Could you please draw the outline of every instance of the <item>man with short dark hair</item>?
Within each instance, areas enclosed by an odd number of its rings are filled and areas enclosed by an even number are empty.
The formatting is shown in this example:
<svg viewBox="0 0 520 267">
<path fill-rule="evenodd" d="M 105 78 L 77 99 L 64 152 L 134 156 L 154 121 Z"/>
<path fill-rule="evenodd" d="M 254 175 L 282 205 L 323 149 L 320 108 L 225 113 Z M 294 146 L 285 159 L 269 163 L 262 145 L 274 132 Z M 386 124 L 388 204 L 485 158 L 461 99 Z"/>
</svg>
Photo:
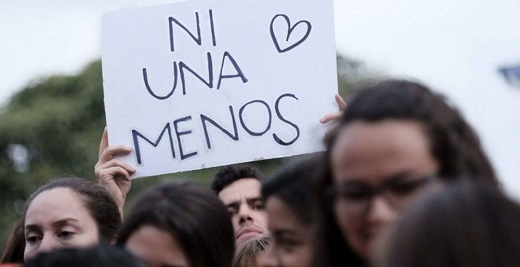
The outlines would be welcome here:
<svg viewBox="0 0 520 267">
<path fill-rule="evenodd" d="M 253 167 L 245 165 L 231 165 L 221 169 L 215 176 L 211 186 L 212 189 L 226 206 L 231 217 L 235 233 L 236 244 L 239 244 L 251 238 L 258 237 L 267 232 L 267 216 L 264 209 L 264 202 L 261 193 L 261 181 L 264 177 L 262 173 L 257 169 Z"/>
</svg>

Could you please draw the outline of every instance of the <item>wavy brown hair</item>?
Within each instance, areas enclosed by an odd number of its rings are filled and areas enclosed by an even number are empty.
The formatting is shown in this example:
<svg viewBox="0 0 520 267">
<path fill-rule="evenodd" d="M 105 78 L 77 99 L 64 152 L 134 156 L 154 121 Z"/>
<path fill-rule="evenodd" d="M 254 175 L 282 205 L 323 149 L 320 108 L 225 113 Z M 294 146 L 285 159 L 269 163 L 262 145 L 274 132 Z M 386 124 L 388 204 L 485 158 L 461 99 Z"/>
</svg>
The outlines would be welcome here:
<svg viewBox="0 0 520 267">
<path fill-rule="evenodd" d="M 517 266 L 520 262 L 520 205 L 509 199 L 501 192 L 488 186 L 466 180 L 459 182 L 450 183 L 441 191 L 427 196 L 413 203 L 410 208 L 406 210 L 385 241 L 380 255 L 382 255 L 378 266 L 387 267 L 409 267 L 413 266 L 432 267 L 457 266 L 488 267 L 502 267 Z"/>
<path fill-rule="evenodd" d="M 121 228 L 116 244 L 123 247 L 132 235 L 143 226 L 153 226 L 166 232 L 180 245 L 188 260 L 191 267 L 229 267 L 232 263 L 235 246 L 235 241 L 233 227 L 225 206 L 212 191 L 193 182 L 183 181 L 171 181 L 154 186 L 141 194 L 126 218 Z"/>
<path fill-rule="evenodd" d="M 499 182 L 474 130 L 466 121 L 458 110 L 450 105 L 443 96 L 435 93 L 425 86 L 419 83 L 405 80 L 387 80 L 358 89 L 349 102 L 336 128 L 328 134 L 325 140 L 327 151 L 325 158 L 326 164 L 320 181 L 317 186 L 317 194 L 318 209 L 321 213 L 316 258 L 318 262 L 316 266 L 358 266 L 363 264 L 361 259 L 353 252 L 343 238 L 334 217 L 331 206 L 324 195 L 325 188 L 332 184 L 331 162 L 330 153 L 341 131 L 352 123 L 360 121 L 370 123 L 376 123 L 387 120 L 400 120 L 417 122 L 423 127 L 428 139 L 432 155 L 439 165 L 438 175 L 441 180 L 456 180 L 468 177 L 473 181 L 480 181 L 494 188 L 500 188 Z"/>
</svg>

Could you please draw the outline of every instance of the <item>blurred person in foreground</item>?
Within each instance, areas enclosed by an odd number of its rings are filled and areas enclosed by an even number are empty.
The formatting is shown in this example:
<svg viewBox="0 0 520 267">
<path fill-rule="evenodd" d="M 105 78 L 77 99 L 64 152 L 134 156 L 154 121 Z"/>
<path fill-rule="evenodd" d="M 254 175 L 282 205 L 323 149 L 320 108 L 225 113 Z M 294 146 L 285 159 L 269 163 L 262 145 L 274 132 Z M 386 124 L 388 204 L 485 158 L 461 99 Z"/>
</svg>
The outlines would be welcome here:
<svg viewBox="0 0 520 267">
<path fill-rule="evenodd" d="M 520 262 L 520 205 L 509 199 L 502 193 L 488 186 L 477 183 L 460 182 L 448 184 L 440 190 L 414 203 L 404 213 L 397 223 L 391 229 L 390 233 L 383 236 L 381 243 L 376 252 L 380 252 L 377 258 L 377 267 L 411 267 L 415 266 L 430 267 L 453 267 L 460 266 L 483 267 L 501 267 L 518 266 Z"/>
<path fill-rule="evenodd" d="M 39 254 L 24 264 L 24 267 L 67 267 L 71 266 L 80 267 L 116 267 L 120 266 L 131 267 L 144 267 L 146 266 L 142 263 L 129 252 L 111 245 L 100 245 L 88 248 L 64 248 L 48 252 L 44 252 Z"/>
<path fill-rule="evenodd" d="M 363 88 L 356 93 L 349 102 L 339 118 L 337 126 L 326 138 L 327 149 L 325 159 L 326 168 L 317 187 L 317 198 L 320 223 L 318 231 L 314 266 L 366 266 L 370 261 L 374 242 L 383 230 L 393 223 L 400 214 L 416 195 L 421 195 L 425 188 L 447 181 L 464 179 L 481 182 L 492 188 L 498 188 L 499 184 L 492 167 L 480 144 L 476 133 L 457 110 L 448 104 L 444 98 L 420 83 L 403 80 L 386 80 Z"/>
<path fill-rule="evenodd" d="M 271 238 L 271 243 L 265 254 L 261 255 L 260 260 L 260 265 L 264 267 L 274 267 L 278 266 L 291 267 L 308 267 L 312 266 L 312 258 L 314 246 L 316 219 L 312 203 L 313 181 L 319 173 L 320 169 L 323 165 L 323 154 L 319 153 L 311 155 L 307 155 L 303 158 L 299 158 L 291 163 L 281 167 L 262 184 L 262 194 L 266 202 L 266 210 L 268 217 L 268 228 Z"/>
<path fill-rule="evenodd" d="M 171 266 L 186 267 L 231 267 L 235 246 L 235 242 L 232 225 L 225 207 L 212 191 L 193 182 L 183 181 L 171 181 L 154 186 L 141 193 L 126 217 L 116 240 L 117 245 L 125 248 L 139 258 L 149 267 Z"/>
</svg>

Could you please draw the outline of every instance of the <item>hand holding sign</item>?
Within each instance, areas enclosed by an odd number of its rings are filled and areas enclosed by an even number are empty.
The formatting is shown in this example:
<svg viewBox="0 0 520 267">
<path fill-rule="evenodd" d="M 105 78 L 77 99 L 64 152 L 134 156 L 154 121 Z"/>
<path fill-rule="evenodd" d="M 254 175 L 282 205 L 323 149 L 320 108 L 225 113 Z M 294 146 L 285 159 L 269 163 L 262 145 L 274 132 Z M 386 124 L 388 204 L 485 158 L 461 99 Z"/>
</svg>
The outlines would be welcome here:
<svg viewBox="0 0 520 267">
<path fill-rule="evenodd" d="M 347 105 L 344 99 L 338 94 L 335 95 L 335 100 L 338 106 L 338 111 L 332 112 L 327 114 L 320 119 L 320 123 L 324 124 L 330 122 L 336 122 L 340 119 L 343 114 L 343 110 L 345 109 Z"/>
<path fill-rule="evenodd" d="M 102 137 L 99 148 L 98 161 L 95 166 L 95 173 L 99 184 L 101 184 L 114 199 L 122 215 L 123 213 L 123 208 L 126 198 L 131 186 L 130 175 L 134 173 L 135 169 L 130 165 L 115 158 L 115 156 L 122 154 L 127 154 L 131 151 L 131 147 L 121 146 L 116 146 L 108 147 L 108 134 L 105 127 Z"/>
<path fill-rule="evenodd" d="M 276 48 L 279 53 L 283 53 L 288 51 L 296 47 L 305 41 L 311 32 L 312 26 L 310 22 L 305 20 L 302 20 L 298 22 L 291 27 L 290 19 L 287 15 L 279 14 L 274 16 L 270 24 L 270 31 L 272 39 Z M 275 27 L 281 27 L 283 33 L 287 32 L 284 39 L 284 35 L 280 36 L 275 32 Z M 300 35 L 303 33 L 302 36 L 294 36 L 291 40 L 291 35 L 295 29 L 300 30 Z M 286 41 L 281 44 L 287 47 L 281 49 L 280 43 L 282 41 Z M 285 21 L 285 24 L 281 23 L 276 23 L 281 21 Z M 287 29 L 284 29 L 286 25 Z"/>
</svg>

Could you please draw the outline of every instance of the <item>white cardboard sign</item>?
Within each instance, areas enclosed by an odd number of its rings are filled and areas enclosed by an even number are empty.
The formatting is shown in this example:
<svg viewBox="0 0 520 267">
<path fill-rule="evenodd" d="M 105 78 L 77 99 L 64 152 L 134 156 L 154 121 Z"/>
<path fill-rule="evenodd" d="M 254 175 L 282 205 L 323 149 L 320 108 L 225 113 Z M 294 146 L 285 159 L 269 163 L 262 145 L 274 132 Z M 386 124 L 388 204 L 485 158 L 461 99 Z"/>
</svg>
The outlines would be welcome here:
<svg viewBox="0 0 520 267">
<path fill-rule="evenodd" d="M 326 128 L 318 122 L 323 115 L 336 109 L 333 96 L 337 91 L 336 60 L 334 36 L 333 0 L 187 0 L 165 5 L 113 12 L 104 16 L 102 30 L 102 58 L 106 117 L 111 145 L 126 145 L 132 147 L 134 151 L 121 159 L 137 168 L 136 177 L 155 175 L 264 159 L 289 156 L 323 150 L 322 139 Z"/>
</svg>

